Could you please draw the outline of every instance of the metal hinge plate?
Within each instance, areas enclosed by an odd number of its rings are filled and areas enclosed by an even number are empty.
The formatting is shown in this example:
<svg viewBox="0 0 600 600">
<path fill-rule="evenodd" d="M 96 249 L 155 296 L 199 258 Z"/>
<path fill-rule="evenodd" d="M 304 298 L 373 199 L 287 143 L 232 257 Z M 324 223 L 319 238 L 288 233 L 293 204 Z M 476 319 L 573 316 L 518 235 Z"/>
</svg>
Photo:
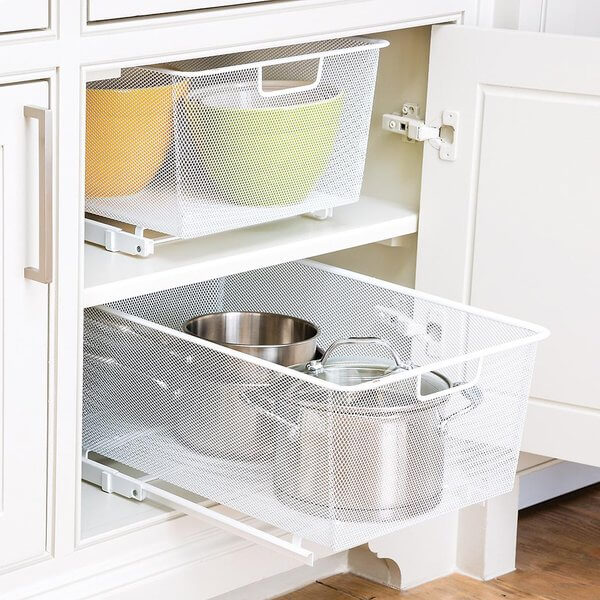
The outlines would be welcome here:
<svg viewBox="0 0 600 600">
<path fill-rule="evenodd" d="M 441 125 L 428 125 L 419 117 L 419 106 L 411 103 L 404 103 L 401 113 L 387 113 L 383 115 L 382 125 L 384 130 L 401 135 L 408 141 L 428 142 L 439 151 L 440 159 L 447 161 L 455 161 L 457 154 L 457 141 L 459 118 L 459 112 L 454 110 L 444 110 L 442 114 Z"/>
</svg>

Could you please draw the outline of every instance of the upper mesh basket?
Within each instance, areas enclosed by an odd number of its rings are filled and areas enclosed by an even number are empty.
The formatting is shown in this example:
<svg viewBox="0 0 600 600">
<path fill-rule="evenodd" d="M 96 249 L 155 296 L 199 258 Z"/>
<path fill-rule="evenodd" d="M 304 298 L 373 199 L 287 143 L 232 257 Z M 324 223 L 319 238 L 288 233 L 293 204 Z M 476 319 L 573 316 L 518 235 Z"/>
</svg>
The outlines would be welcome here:
<svg viewBox="0 0 600 600">
<path fill-rule="evenodd" d="M 460 508 L 509 491 L 513 486 L 536 346 L 545 333 L 541 329 L 431 297 L 400 287 L 307 261 L 276 266 L 155 293 L 85 311 L 83 447 L 338 551 L 351 547 L 417 521 Z M 192 316 L 221 311 L 263 311 L 287 314 L 308 320 L 320 326 L 318 344 L 324 349 L 335 340 L 352 336 L 376 336 L 387 339 L 405 363 L 405 370 L 373 382 L 354 386 L 335 385 L 183 333 L 182 326 Z M 343 346 L 340 357 L 380 362 L 390 359 L 377 345 Z"/>
<path fill-rule="evenodd" d="M 348 38 L 182 61 L 154 67 L 124 69 L 120 78 L 88 83 L 86 98 L 86 208 L 87 212 L 185 238 L 196 237 L 305 213 L 311 213 L 358 201 L 362 180 L 379 51 L 388 42 L 361 38 Z"/>
</svg>

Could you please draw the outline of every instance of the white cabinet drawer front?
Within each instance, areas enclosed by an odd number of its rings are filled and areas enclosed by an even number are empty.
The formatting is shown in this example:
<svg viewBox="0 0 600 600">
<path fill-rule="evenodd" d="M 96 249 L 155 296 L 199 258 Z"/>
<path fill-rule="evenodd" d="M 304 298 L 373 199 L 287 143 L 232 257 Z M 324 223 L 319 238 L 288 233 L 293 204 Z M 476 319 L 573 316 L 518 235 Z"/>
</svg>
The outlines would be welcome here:
<svg viewBox="0 0 600 600">
<path fill-rule="evenodd" d="M 88 21 L 99 21 L 111 19 L 180 12 L 193 10 L 232 6 L 269 1 L 267 0 L 179 0 L 175 2 L 171 0 L 89 0 Z"/>
<path fill-rule="evenodd" d="M 0 322 L 3 344 L 0 354 L 0 375 L 2 388 L 0 407 L 0 567 L 32 558 L 44 552 L 46 540 L 47 390 L 48 323 L 48 286 L 24 277 L 24 268 L 38 265 L 38 121 L 24 116 L 24 105 L 48 106 L 48 85 L 44 82 L 0 86 L 0 198 L 3 214 L 1 233 L 2 241 L 2 268 L 0 278 Z"/>
<path fill-rule="evenodd" d="M 11 0 L 0 0 L 0 33 L 23 31 L 41 29 L 49 28 L 49 4 L 48 0 L 22 0 L 18 2 Z"/>
</svg>

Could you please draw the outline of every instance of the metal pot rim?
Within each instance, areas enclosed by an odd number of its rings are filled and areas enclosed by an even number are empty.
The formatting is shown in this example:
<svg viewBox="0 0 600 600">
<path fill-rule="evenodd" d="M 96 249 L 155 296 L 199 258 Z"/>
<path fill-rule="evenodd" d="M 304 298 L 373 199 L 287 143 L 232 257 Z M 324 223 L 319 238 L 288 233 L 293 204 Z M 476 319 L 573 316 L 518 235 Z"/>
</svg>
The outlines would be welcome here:
<svg viewBox="0 0 600 600">
<path fill-rule="evenodd" d="M 357 406 L 351 404 L 325 403 L 297 399 L 297 390 L 291 390 L 286 396 L 283 401 L 289 404 L 316 411 L 323 412 L 329 412 L 333 414 L 351 414 L 369 416 L 393 417 L 397 415 L 413 412 L 421 412 L 440 407 L 447 402 L 451 395 L 451 392 L 446 396 L 436 398 L 431 401 L 427 401 L 427 395 L 423 401 L 419 401 L 415 396 L 415 403 L 408 405 L 389 406 L 383 407 Z M 444 375 L 436 371 L 431 371 L 430 374 L 442 380 L 449 391 L 453 386 L 450 380 Z"/>
<path fill-rule="evenodd" d="M 192 336 L 207 340 L 216 344 L 229 347 L 233 349 L 242 348 L 281 348 L 298 346 L 314 340 L 320 334 L 320 329 L 316 324 L 301 318 L 286 314 L 258 311 L 223 311 L 221 312 L 207 313 L 190 318 L 184 324 L 183 328 L 185 332 Z M 189 329 L 189 325 L 196 320 L 208 317 L 234 313 L 248 315 L 279 317 L 284 318 L 291 319 L 309 326 L 315 330 L 314 334 L 300 341 L 281 344 L 245 344 L 211 340 L 211 339 L 198 336 Z"/>
</svg>

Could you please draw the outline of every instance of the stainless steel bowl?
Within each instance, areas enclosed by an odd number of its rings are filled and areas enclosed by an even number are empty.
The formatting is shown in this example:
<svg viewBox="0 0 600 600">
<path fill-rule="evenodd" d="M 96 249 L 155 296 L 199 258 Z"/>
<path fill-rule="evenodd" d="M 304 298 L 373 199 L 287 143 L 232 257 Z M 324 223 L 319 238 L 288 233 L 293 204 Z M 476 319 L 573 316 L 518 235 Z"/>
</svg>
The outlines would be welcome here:
<svg viewBox="0 0 600 600">
<path fill-rule="evenodd" d="M 196 336 L 259 358 L 285 366 L 294 365 L 312 360 L 316 352 L 316 338 L 319 331 L 317 326 L 305 320 L 285 315 L 261 312 L 224 312 L 197 316 L 187 321 L 184 326 L 186 332 Z"/>
</svg>

